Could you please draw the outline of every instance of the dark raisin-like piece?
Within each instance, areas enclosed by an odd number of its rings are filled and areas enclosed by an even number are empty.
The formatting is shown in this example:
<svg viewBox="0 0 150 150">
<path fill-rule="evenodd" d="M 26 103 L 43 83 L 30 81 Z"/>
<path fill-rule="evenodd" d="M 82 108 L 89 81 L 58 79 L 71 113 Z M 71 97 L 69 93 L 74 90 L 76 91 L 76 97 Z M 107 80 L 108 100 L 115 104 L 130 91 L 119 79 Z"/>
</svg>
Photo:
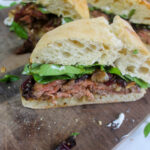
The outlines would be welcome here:
<svg viewBox="0 0 150 150">
<path fill-rule="evenodd" d="M 35 82 L 33 78 L 31 77 L 29 77 L 21 86 L 22 92 L 22 96 L 27 99 L 31 98 L 32 94 L 32 87 L 34 86 Z"/>
<path fill-rule="evenodd" d="M 76 145 L 75 136 L 71 136 L 68 138 L 59 145 L 55 150 L 70 150 Z"/>
<path fill-rule="evenodd" d="M 77 83 L 81 81 L 85 80 L 90 77 L 88 76 L 90 75 L 84 75 L 82 76 L 74 81 L 76 82 L 74 83 Z"/>
</svg>

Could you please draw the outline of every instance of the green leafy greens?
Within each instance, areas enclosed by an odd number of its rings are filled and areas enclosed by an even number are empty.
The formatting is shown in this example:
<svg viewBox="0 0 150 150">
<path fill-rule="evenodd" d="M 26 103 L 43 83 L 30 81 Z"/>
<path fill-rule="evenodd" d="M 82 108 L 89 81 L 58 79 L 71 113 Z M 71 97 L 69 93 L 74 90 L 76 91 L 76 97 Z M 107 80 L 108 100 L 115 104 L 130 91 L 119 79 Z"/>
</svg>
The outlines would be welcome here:
<svg viewBox="0 0 150 150">
<path fill-rule="evenodd" d="M 125 14 L 120 15 L 121 18 L 128 20 L 134 15 L 136 10 L 134 9 L 133 9 L 127 14 L 129 15 Z"/>
<path fill-rule="evenodd" d="M 38 7 L 39 10 L 44 14 L 48 14 L 49 12 L 46 8 L 42 7 Z"/>
<path fill-rule="evenodd" d="M 144 134 L 146 138 L 150 133 L 150 121 L 145 127 L 144 130 Z"/>
<path fill-rule="evenodd" d="M 134 15 L 136 10 L 134 9 L 133 9 L 129 12 L 128 17 L 129 19 Z"/>
<path fill-rule="evenodd" d="M 0 5 L 0 10 L 5 8 L 9 8 L 6 6 Z"/>
<path fill-rule="evenodd" d="M 74 21 L 73 20 L 73 19 L 69 17 L 64 17 L 64 20 L 66 23 Z"/>
<path fill-rule="evenodd" d="M 4 77 L 0 79 L 0 82 L 13 82 L 19 80 L 19 77 L 14 75 L 5 75 Z"/>
<path fill-rule="evenodd" d="M 44 84 L 57 80 L 61 80 L 76 79 L 86 74 L 91 74 L 97 69 L 99 69 L 108 73 L 114 74 L 118 76 L 128 82 L 131 81 L 133 81 L 142 88 L 146 88 L 150 87 L 150 85 L 144 81 L 135 77 L 131 77 L 130 75 L 122 75 L 122 74 L 119 69 L 114 67 L 100 65 L 96 63 L 95 64 L 87 66 L 79 65 L 72 66 L 66 65 L 66 66 L 51 64 L 30 64 L 32 65 L 27 64 L 24 69 L 23 74 L 26 75 L 32 75 L 35 81 L 39 83 Z"/>
<path fill-rule="evenodd" d="M 6 6 L 0 5 L 0 11 L 2 9 L 11 7 L 16 5 L 17 3 L 16 2 L 12 2 L 9 6 Z"/>
<path fill-rule="evenodd" d="M 72 136 L 77 136 L 81 133 L 75 132 L 70 135 Z"/>
<path fill-rule="evenodd" d="M 138 50 L 136 48 L 133 52 L 133 54 L 138 54 Z"/>
<path fill-rule="evenodd" d="M 27 32 L 22 26 L 15 22 L 13 22 L 10 28 L 10 31 L 14 31 L 18 36 L 24 39 L 27 39 L 28 37 L 28 33 Z"/>
<path fill-rule="evenodd" d="M 42 64 L 44 65 L 37 64 L 34 64 L 30 65 L 26 65 L 24 69 L 23 74 L 28 75 L 32 75 L 35 81 L 39 82 L 40 83 L 45 84 L 51 82 L 55 80 L 59 80 L 75 79 L 80 77 L 85 74 L 91 74 L 95 71 L 95 67 L 88 67 L 78 66 L 65 66 L 50 64 Z"/>
<path fill-rule="evenodd" d="M 90 12 L 91 11 L 98 10 L 98 8 L 94 7 L 89 7 Z"/>
</svg>

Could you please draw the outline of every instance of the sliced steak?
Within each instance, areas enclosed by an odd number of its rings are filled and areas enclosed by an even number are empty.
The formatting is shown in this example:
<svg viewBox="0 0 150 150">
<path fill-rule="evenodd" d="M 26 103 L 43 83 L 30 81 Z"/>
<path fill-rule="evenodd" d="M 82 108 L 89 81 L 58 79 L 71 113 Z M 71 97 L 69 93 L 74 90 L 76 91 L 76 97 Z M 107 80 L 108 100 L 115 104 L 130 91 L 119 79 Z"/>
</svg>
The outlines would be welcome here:
<svg viewBox="0 0 150 150">
<path fill-rule="evenodd" d="M 64 80 L 57 80 L 55 81 L 44 85 L 44 84 L 35 83 L 31 91 L 33 92 L 30 92 L 31 98 L 43 100 L 46 99 L 52 99 L 54 100 L 58 98 L 67 98 L 74 97 L 79 98 L 86 97 L 90 100 L 94 100 L 94 95 L 97 94 L 103 96 L 101 95 L 114 94 L 125 94 L 132 93 L 132 92 L 136 93 L 140 92 L 140 88 L 133 82 L 130 82 L 128 83 L 117 76 L 108 74 L 109 76 L 109 81 L 103 82 L 98 82 L 92 81 L 92 76 L 97 73 L 96 71 L 93 75 L 88 78 L 83 78 L 82 80 L 78 80 L 78 82 L 75 81 L 77 80 L 72 80 L 68 81 Z M 28 99 L 30 97 L 28 96 L 24 97 Z"/>
<path fill-rule="evenodd" d="M 56 16 L 58 15 L 50 14 L 43 14 L 38 8 L 38 6 L 32 3 L 28 3 L 30 4 L 26 4 L 25 6 L 19 7 L 16 8 L 14 15 L 15 16 L 14 21 L 18 23 L 27 29 L 28 35 L 29 36 L 27 40 L 26 40 L 22 46 L 17 49 L 16 54 L 22 54 L 30 52 L 32 52 L 36 44 L 42 35 L 47 32 L 61 25 L 61 17 Z"/>
</svg>

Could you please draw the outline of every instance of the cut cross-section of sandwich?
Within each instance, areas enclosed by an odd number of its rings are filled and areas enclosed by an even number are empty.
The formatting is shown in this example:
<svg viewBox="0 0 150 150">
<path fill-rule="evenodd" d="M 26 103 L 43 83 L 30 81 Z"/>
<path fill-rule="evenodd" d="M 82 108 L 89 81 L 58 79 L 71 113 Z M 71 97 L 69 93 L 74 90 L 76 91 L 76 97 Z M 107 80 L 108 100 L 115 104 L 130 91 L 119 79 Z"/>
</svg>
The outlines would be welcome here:
<svg viewBox="0 0 150 150">
<path fill-rule="evenodd" d="M 23 74 L 31 76 L 21 85 L 21 92 L 22 102 L 25 107 L 39 109 L 70 106 L 88 104 L 123 102 L 134 101 L 139 99 L 144 96 L 146 90 L 150 85 L 150 53 L 146 48 L 132 28 L 129 24 L 118 16 L 117 15 L 111 25 L 104 17 L 102 17 L 91 19 L 83 19 L 63 25 L 45 34 L 37 44 L 30 58 L 30 63 L 25 66 Z"/>
<path fill-rule="evenodd" d="M 141 39 L 149 48 L 150 50 L 150 1 L 146 0 L 88 0 L 88 4 L 89 3 L 93 6 L 90 6 L 91 17 L 92 16 L 94 17 L 105 16 L 110 22 L 115 15 L 119 15 L 124 19 L 128 20 L 132 25 L 136 32 L 137 32 Z"/>
<path fill-rule="evenodd" d="M 9 17 L 5 19 L 4 23 L 10 26 L 10 30 L 16 32 L 17 35 L 22 38 L 26 40 L 22 47 L 17 51 L 18 54 L 27 52 L 31 52 L 39 39 L 45 33 L 65 23 L 67 23 L 74 20 L 84 18 L 89 18 L 89 12 L 86 0 L 39 0 L 31 2 L 31 1 L 24 0 L 21 4 L 20 4 L 14 9 L 10 11 L 9 16 Z"/>
</svg>

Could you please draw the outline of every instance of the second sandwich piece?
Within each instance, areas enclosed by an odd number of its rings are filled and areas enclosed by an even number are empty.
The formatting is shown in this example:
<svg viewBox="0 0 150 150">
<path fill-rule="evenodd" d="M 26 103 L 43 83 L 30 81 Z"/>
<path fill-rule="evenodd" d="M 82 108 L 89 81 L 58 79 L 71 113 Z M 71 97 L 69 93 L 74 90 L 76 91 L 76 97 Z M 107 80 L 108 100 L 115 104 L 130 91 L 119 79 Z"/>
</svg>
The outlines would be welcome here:
<svg viewBox="0 0 150 150">
<path fill-rule="evenodd" d="M 67 23 L 71 21 L 83 18 L 89 18 L 89 13 L 87 4 L 86 0 L 41 0 L 33 1 L 24 0 L 24 3 L 19 4 L 16 8 L 10 11 L 9 16 L 4 22 L 5 24 L 10 25 L 10 29 L 11 31 L 15 31 L 18 36 L 26 40 L 22 47 L 15 53 L 19 53 L 17 54 L 28 52 L 32 52 L 36 43 L 43 34 L 65 23 Z"/>
<path fill-rule="evenodd" d="M 21 90 L 22 102 L 25 107 L 34 108 L 39 108 L 60 107 L 78 105 L 100 103 L 125 102 L 137 100 L 144 96 L 146 90 L 149 86 L 150 80 L 150 53 L 146 48 L 129 24 L 117 16 L 111 25 L 105 18 L 101 17 L 93 19 L 84 19 L 72 22 L 61 26 L 45 34 L 38 43 L 31 56 L 30 60 L 30 64 L 26 65 L 23 73 L 31 76 L 22 85 Z"/>
</svg>

